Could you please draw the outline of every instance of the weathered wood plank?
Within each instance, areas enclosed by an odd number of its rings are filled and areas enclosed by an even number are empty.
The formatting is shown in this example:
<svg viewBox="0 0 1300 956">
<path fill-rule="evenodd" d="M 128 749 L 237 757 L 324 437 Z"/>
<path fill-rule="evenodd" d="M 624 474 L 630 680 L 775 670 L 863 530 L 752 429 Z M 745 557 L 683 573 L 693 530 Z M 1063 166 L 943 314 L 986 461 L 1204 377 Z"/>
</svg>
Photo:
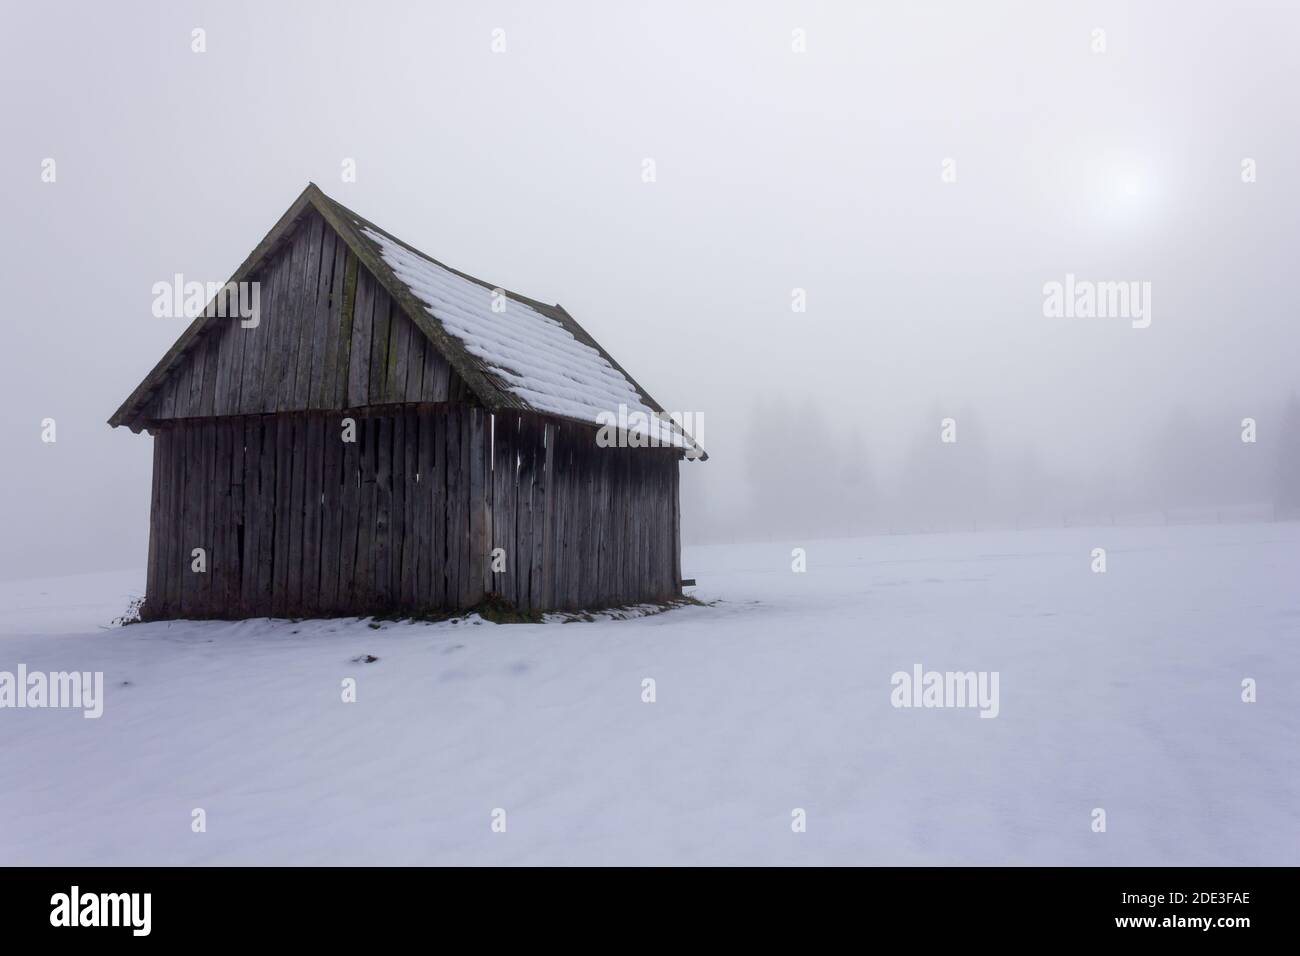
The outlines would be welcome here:
<svg viewBox="0 0 1300 956">
<path fill-rule="evenodd" d="M 249 340 L 249 346 L 257 353 L 245 369 L 244 385 L 241 394 L 241 411 L 245 414 L 253 415 L 268 411 L 274 404 L 273 398 L 268 394 L 275 360 L 275 337 L 280 307 L 279 287 L 283 264 L 282 258 L 274 258 L 266 264 L 259 276 L 259 321 Z"/>
<path fill-rule="evenodd" d="M 402 534 L 401 587 L 399 598 L 405 607 L 412 609 L 419 607 L 419 502 L 422 490 L 419 480 L 419 416 L 415 409 L 401 410 L 404 438 L 400 445 L 403 460 L 402 503 L 401 516 Z"/>
<path fill-rule="evenodd" d="M 168 573 L 171 557 L 171 541 L 175 538 L 170 529 L 169 510 L 171 503 L 170 485 L 172 480 L 173 456 L 170 439 L 171 428 L 165 426 L 157 429 L 153 434 L 155 457 L 155 471 L 157 475 L 153 490 L 154 505 L 151 518 L 151 538 L 155 543 L 154 551 L 156 564 L 152 560 L 149 569 L 149 580 L 154 587 L 146 593 L 145 609 L 150 620 L 159 619 L 168 613 Z"/>
<path fill-rule="evenodd" d="M 242 582 L 243 547 L 246 530 L 244 522 L 244 485 L 243 472 L 244 438 L 243 419 L 233 418 L 224 422 L 230 450 L 228 465 L 228 482 L 229 492 L 227 510 L 229 525 L 227 544 L 227 556 L 228 566 L 225 571 L 222 616 L 228 618 L 241 616 L 240 598 Z"/>
<path fill-rule="evenodd" d="M 183 363 L 163 386 L 167 396 L 164 402 L 170 410 L 172 417 L 183 418 L 188 414 L 188 400 L 190 388 L 189 377 L 189 363 Z"/>
<path fill-rule="evenodd" d="M 269 327 L 267 336 L 268 352 L 264 361 L 261 410 L 268 413 L 279 411 L 282 407 L 281 399 L 288 360 L 289 342 L 293 326 L 293 303 L 294 243 L 291 236 L 277 256 L 273 279 L 273 296 L 274 308 L 262 321 Z"/>
<path fill-rule="evenodd" d="M 390 329 L 392 322 L 393 303 L 387 292 L 376 284 L 371 347 L 369 390 L 367 400 L 369 404 L 380 404 L 385 403 L 388 372 Z"/>
<path fill-rule="evenodd" d="M 307 233 L 305 267 L 300 301 L 296 307 L 298 347 L 296 361 L 294 365 L 291 407 L 295 409 L 308 408 L 310 394 L 314 333 L 317 317 L 317 302 L 324 222 L 319 215 L 312 214 L 305 225 Z"/>
<path fill-rule="evenodd" d="M 322 523 L 320 557 L 319 607 L 322 612 L 333 613 L 342 609 L 338 597 L 339 575 L 339 560 L 342 548 L 343 480 L 341 472 L 343 457 L 341 430 L 338 417 L 326 414 L 320 424 L 322 439 Z"/>
<path fill-rule="evenodd" d="M 160 592 L 159 571 L 160 498 L 162 482 L 162 447 L 156 434 L 152 439 L 152 473 L 145 597 L 144 605 L 147 610 L 150 603 L 156 600 Z"/>
<path fill-rule="evenodd" d="M 536 465 L 534 436 L 538 424 L 530 417 L 522 417 L 519 430 L 517 453 L 519 458 L 516 527 L 516 537 L 514 550 L 517 572 L 513 601 L 519 608 L 528 608 L 531 591 L 531 580 L 537 569 L 533 567 L 533 550 L 532 546 L 534 510 L 533 494 L 535 489 Z"/>
<path fill-rule="evenodd" d="M 242 324 L 237 308 L 233 308 L 232 316 L 223 320 L 226 324 L 224 334 L 232 340 L 230 352 L 230 376 L 227 399 L 228 415 L 238 415 L 242 408 L 242 384 L 249 332 Z M 237 306 L 237 302 L 231 304 Z"/>
<path fill-rule="evenodd" d="M 305 443 L 304 510 L 302 565 L 302 606 L 304 613 L 310 614 L 319 611 L 321 552 L 323 455 L 324 423 L 318 415 L 312 414 L 304 416 Z"/>
<path fill-rule="evenodd" d="M 272 593 L 273 616 L 283 617 L 288 615 L 288 576 L 290 561 L 290 529 L 293 446 L 294 441 L 292 421 L 288 418 L 278 418 L 275 462 L 274 529 L 274 547 Z"/>
<path fill-rule="evenodd" d="M 218 513 L 224 503 L 222 499 L 228 492 L 228 486 L 218 486 L 218 438 L 220 419 L 210 419 L 197 424 L 200 432 L 198 440 L 199 464 L 197 478 L 202 487 L 201 505 L 199 510 L 198 543 L 206 552 L 206 571 L 196 575 L 196 613 L 207 617 L 216 613 L 220 590 L 216 580 L 217 566 L 222 560 L 226 527 L 218 519 Z"/>
<path fill-rule="evenodd" d="M 210 332 L 202 336 L 200 342 L 195 345 L 195 349 L 201 349 L 204 353 L 204 376 L 200 404 L 198 411 L 199 416 L 209 416 L 214 414 L 216 382 L 219 372 L 218 368 L 219 350 L 216 336 Z"/>
<path fill-rule="evenodd" d="M 186 589 L 186 579 L 190 573 L 189 552 L 186 547 L 189 533 L 186 523 L 186 476 L 192 433 L 190 429 L 176 428 L 173 433 L 173 441 L 175 445 L 174 472 L 172 487 L 172 523 L 173 533 L 171 583 L 174 615 L 181 616 L 184 610 L 184 593 Z"/>
<path fill-rule="evenodd" d="M 328 350 L 327 341 L 330 334 L 331 318 L 330 301 L 334 262 L 335 242 L 335 232 L 324 225 L 322 220 L 322 233 L 319 244 L 319 260 L 311 310 L 310 345 L 310 369 L 307 389 L 303 407 L 314 409 L 325 407 L 322 400 L 328 364 Z"/>
<path fill-rule="evenodd" d="M 672 594 L 677 595 L 682 594 L 680 582 L 684 579 L 681 561 L 680 488 L 680 464 L 674 452 L 671 461 L 671 490 L 670 503 L 672 523 L 671 538 L 671 577 Z"/>
<path fill-rule="evenodd" d="M 412 402 L 419 402 L 423 387 L 424 351 L 428 344 L 421 332 L 407 321 L 411 328 L 409 339 L 408 369 L 403 401 Z"/>
<path fill-rule="evenodd" d="M 593 605 L 592 579 L 598 558 L 595 539 L 595 516 L 591 507 L 593 487 L 592 470 L 595 466 L 594 447 L 584 442 L 576 446 L 578 491 L 579 497 L 587 506 L 574 513 L 579 525 L 578 536 L 578 547 L 579 571 L 574 582 L 576 598 L 580 607 L 589 607 Z"/>
<path fill-rule="evenodd" d="M 395 409 L 391 421 L 391 485 L 389 591 L 390 599 L 395 607 L 402 604 L 406 523 L 405 516 L 406 473 L 405 442 L 405 417 L 402 409 Z"/>
<path fill-rule="evenodd" d="M 518 416 L 510 411 L 494 415 L 493 432 L 492 465 L 493 499 L 492 506 L 492 547 L 502 549 L 505 555 L 504 570 L 492 575 L 492 591 L 508 601 L 512 601 L 515 558 L 513 551 L 515 543 L 514 491 L 516 480 L 514 450 Z"/>
<path fill-rule="evenodd" d="M 372 420 L 376 427 L 375 503 L 373 553 L 373 587 L 378 609 L 388 610 L 392 602 L 392 580 L 391 576 L 393 483 L 392 466 L 393 444 L 393 420 L 388 416 L 379 416 Z"/>
<path fill-rule="evenodd" d="M 181 550 L 183 542 L 183 496 L 185 451 L 184 436 L 178 428 L 168 427 L 164 431 L 169 447 L 167 470 L 169 472 L 164 499 L 164 515 L 166 520 L 165 557 L 166 580 L 164 590 L 167 616 L 178 616 L 181 612 L 182 576 L 186 568 Z"/>
<path fill-rule="evenodd" d="M 307 442 L 304 416 L 294 415 L 289 423 L 292 432 L 291 473 L 289 522 L 288 563 L 285 602 L 288 613 L 292 616 L 299 616 L 302 612 L 303 558 L 305 508 L 305 497 Z"/>
<path fill-rule="evenodd" d="M 215 338 L 217 347 L 217 361 L 214 406 L 214 415 L 231 415 L 235 410 L 235 401 L 232 397 L 232 382 L 234 375 L 234 355 L 238 341 L 232 330 L 232 321 L 227 318 L 215 318 L 213 322 L 213 330 L 210 334 Z"/>
<path fill-rule="evenodd" d="M 318 393 L 315 398 L 315 407 L 326 409 L 342 407 L 338 387 L 340 339 L 342 332 L 342 307 L 347 261 L 347 246 L 333 233 L 332 254 L 329 283 L 326 293 L 326 323 L 322 362 L 322 377 Z"/>
<path fill-rule="evenodd" d="M 233 524 L 230 514 L 230 479 L 231 457 L 229 419 L 220 419 L 204 423 L 203 445 L 205 465 L 205 483 L 208 494 L 208 506 L 205 513 L 208 570 L 205 576 L 204 613 L 210 615 L 222 614 L 228 580 Z"/>
<path fill-rule="evenodd" d="M 476 604 L 481 597 L 482 570 L 475 561 L 475 535 L 476 529 L 473 479 L 474 475 L 472 442 L 474 427 L 473 417 L 476 409 L 464 405 L 459 416 L 461 436 L 460 449 L 461 458 L 460 471 L 462 502 L 463 538 L 460 561 L 460 607 L 467 607 Z"/>
<path fill-rule="evenodd" d="M 357 420 L 362 444 L 360 452 L 360 481 L 358 505 L 356 557 L 354 576 L 354 606 L 359 610 L 374 611 L 377 603 L 373 575 L 374 518 L 376 509 L 376 466 L 378 439 L 378 428 L 376 419 L 361 419 Z"/>
<path fill-rule="evenodd" d="M 601 454 L 603 486 L 603 499 L 606 503 L 607 516 L 604 525 L 606 548 L 602 553 L 603 589 L 601 600 L 604 604 L 621 603 L 617 584 L 618 555 L 623 545 L 619 523 L 614 519 L 627 506 L 618 483 L 619 463 L 617 458 L 608 454 Z M 602 453 L 610 450 L 601 448 Z"/>
<path fill-rule="evenodd" d="M 447 361 L 436 348 L 426 341 L 424 352 L 422 379 L 419 392 L 415 393 L 420 401 L 440 403 L 450 401 L 450 382 L 453 374 Z"/>
<path fill-rule="evenodd" d="M 261 365 L 266 353 L 265 344 L 259 334 L 262 328 L 260 313 L 265 304 L 263 297 L 265 291 L 263 277 L 259 275 L 249 281 L 257 283 L 259 315 L 257 326 L 244 327 L 244 318 L 235 319 L 235 325 L 242 349 L 240 368 L 240 378 L 237 386 L 238 398 L 236 413 L 242 415 L 255 411 L 260 401 L 261 379 Z"/>
<path fill-rule="evenodd" d="M 555 453 L 555 468 L 553 478 L 553 493 L 556 499 L 555 607 L 570 608 L 574 604 L 570 589 L 569 563 L 571 555 L 571 538 L 572 530 L 570 521 L 572 472 L 569 466 L 570 446 L 570 431 L 567 426 L 558 426 L 557 431 L 557 443 Z"/>
<path fill-rule="evenodd" d="M 155 440 L 160 443 L 163 455 L 161 466 L 162 484 L 159 497 L 160 535 L 159 555 L 160 565 L 158 598 L 152 613 L 157 616 L 171 617 L 176 607 L 175 589 L 178 578 L 176 571 L 178 530 L 175 519 L 175 510 L 177 506 L 177 453 L 174 427 L 164 426 L 158 429 Z"/>
<path fill-rule="evenodd" d="M 286 354 L 293 321 L 293 306 L 291 292 L 293 266 L 292 245 L 289 245 L 276 260 L 271 282 L 272 307 L 262 319 L 262 324 L 267 326 L 265 338 L 268 353 L 263 357 L 261 392 L 259 407 L 262 412 L 274 412 L 280 409 L 280 394 L 285 372 Z"/>
<path fill-rule="evenodd" d="M 355 441 L 341 441 L 342 431 L 341 423 L 338 431 L 342 454 L 341 476 L 342 486 L 342 512 L 340 522 L 340 538 L 337 597 L 340 606 L 353 610 L 359 607 L 356 572 L 357 568 L 360 497 L 362 467 L 361 422 L 356 422 Z"/>
<path fill-rule="evenodd" d="M 194 475 L 198 444 L 198 428 L 183 428 L 177 434 L 184 446 L 181 462 L 182 471 L 178 490 L 179 504 L 179 528 L 178 553 L 183 570 L 180 584 L 179 605 L 182 616 L 194 613 L 196 606 L 195 596 L 197 584 L 190 560 L 191 551 L 195 547 L 197 519 L 196 510 L 201 504 L 201 484 Z"/>
<path fill-rule="evenodd" d="M 414 513 L 417 559 L 417 606 L 423 609 L 431 609 L 436 606 L 433 587 L 433 573 L 437 562 L 433 541 L 434 455 L 433 442 L 434 438 L 433 415 L 426 409 L 418 409 L 415 414 L 418 425 L 417 440 L 418 444 L 417 459 L 418 478 Z"/>
<path fill-rule="evenodd" d="M 358 408 L 369 405 L 370 377 L 370 354 L 372 339 L 376 287 L 373 279 L 367 271 L 363 270 L 357 275 L 348 376 L 348 406 Z"/>
<path fill-rule="evenodd" d="M 342 299 L 339 315 L 338 348 L 335 370 L 334 408 L 348 408 L 352 403 L 350 399 L 352 382 L 351 375 L 354 335 L 354 313 L 357 305 L 358 261 L 350 250 L 344 249 L 345 260 Z"/>
<path fill-rule="evenodd" d="M 259 311 L 258 326 L 245 328 L 244 320 L 233 307 L 240 304 L 241 297 L 235 289 L 230 293 L 231 305 L 236 317 L 232 321 L 234 327 L 231 331 L 237 338 L 241 353 L 238 365 L 238 380 L 234 383 L 233 392 L 236 397 L 233 414 L 242 415 L 249 413 L 251 407 L 260 397 L 260 364 L 265 355 L 265 346 L 257 332 L 261 329 L 260 312 L 263 292 L 261 276 L 255 276 L 250 282 L 257 282 Z"/>
<path fill-rule="evenodd" d="M 178 413 L 178 417 L 198 417 L 202 410 L 204 379 L 206 375 L 211 373 L 207 368 L 207 349 L 197 345 L 192 351 L 185 363 L 189 372 L 187 380 L 190 392 L 184 402 L 184 410 Z"/>
<path fill-rule="evenodd" d="M 585 561 L 583 604 L 589 607 L 602 606 L 603 576 L 607 573 L 605 554 L 610 545 L 608 532 L 609 510 L 604 501 L 604 471 L 608 463 L 608 449 L 603 449 L 589 443 L 582 449 L 585 457 L 584 475 L 587 485 L 587 496 L 588 552 L 584 555 Z"/>
<path fill-rule="evenodd" d="M 569 583 L 567 564 L 569 557 L 570 529 L 570 495 L 571 473 L 567 464 L 569 431 L 563 425 L 556 428 L 558 439 L 554 455 L 555 467 L 552 486 L 556 502 L 555 564 L 554 571 L 555 607 L 572 607 L 571 598 L 568 591 Z"/>
<path fill-rule="evenodd" d="M 259 418 L 261 425 L 261 449 L 259 459 L 258 492 L 256 516 L 259 523 L 257 550 L 258 559 L 255 604 L 258 614 L 270 616 L 273 612 L 272 590 L 274 579 L 276 548 L 276 502 L 279 422 L 271 417 Z"/>
<path fill-rule="evenodd" d="M 160 418 L 168 419 L 176 417 L 176 396 L 177 388 L 174 375 L 161 384 L 157 399 Z"/>
<path fill-rule="evenodd" d="M 413 326 L 409 319 L 401 312 L 399 307 L 394 306 L 391 319 L 387 377 L 385 393 L 387 402 L 400 403 L 407 399 L 406 389 L 409 370 L 410 336 Z"/>
<path fill-rule="evenodd" d="M 465 568 L 464 559 L 468 533 L 466 517 L 466 500 L 467 492 L 464 488 L 461 447 L 462 432 L 461 425 L 462 409 L 455 407 L 448 409 L 445 419 L 446 489 L 446 558 L 444 563 L 446 582 L 446 600 L 449 606 L 457 608 L 461 599 L 461 574 Z"/>
<path fill-rule="evenodd" d="M 279 368 L 276 409 L 280 411 L 291 411 L 294 407 L 297 364 L 305 295 L 310 230 L 304 222 L 296 230 L 288 253 L 291 257 L 289 269 L 286 307 L 281 316 L 283 326 L 278 352 Z"/>
<path fill-rule="evenodd" d="M 533 484 L 531 507 L 532 511 L 530 581 L 528 608 L 538 610 L 545 608 L 545 546 L 548 485 L 547 479 L 546 436 L 546 425 L 538 420 L 532 430 Z"/>
<path fill-rule="evenodd" d="M 482 408 L 468 408 L 467 428 L 470 541 L 467 605 L 476 605 L 482 601 L 485 593 L 491 588 L 491 574 L 488 557 L 490 550 L 490 473 L 488 415 Z"/>
<path fill-rule="evenodd" d="M 543 501 L 543 543 L 541 563 L 542 567 L 542 606 L 549 609 L 555 606 L 556 500 L 554 465 L 555 458 L 556 426 L 548 421 L 544 426 L 543 435 L 544 454 L 543 473 L 544 490 Z"/>
<path fill-rule="evenodd" d="M 212 574 L 214 560 L 217 555 L 213 515 L 216 506 L 214 480 L 215 420 L 205 420 L 192 429 L 195 436 L 194 451 L 194 467 L 190 472 L 187 493 L 194 505 L 191 527 L 192 541 L 189 552 L 192 562 L 194 548 L 204 548 L 206 571 L 196 572 L 191 566 L 192 602 L 188 612 L 194 616 L 203 616 L 211 613 Z"/>
<path fill-rule="evenodd" d="M 571 433 L 569 454 L 570 492 L 570 546 L 568 557 L 569 600 L 575 608 L 583 607 L 582 588 L 582 576 L 584 572 L 585 556 L 580 548 L 585 535 L 584 523 L 588 518 L 582 495 L 583 472 L 582 467 L 582 454 L 583 446 L 576 428 Z"/>
<path fill-rule="evenodd" d="M 448 556 L 449 512 L 448 499 L 447 452 L 447 433 L 449 425 L 449 416 L 446 409 L 440 409 L 429 413 L 433 429 L 432 440 L 433 472 L 431 486 L 431 504 L 434 565 L 432 576 L 434 607 L 446 607 L 450 602 Z"/>
<path fill-rule="evenodd" d="M 239 594 L 239 606 L 244 617 L 257 616 L 257 580 L 259 556 L 259 539 L 262 526 L 260 519 L 261 417 L 251 416 L 242 419 L 244 453 L 241 464 L 241 472 L 243 487 L 243 499 L 241 513 L 244 527 Z"/>
<path fill-rule="evenodd" d="M 627 497 L 627 506 L 620 510 L 622 526 L 622 551 L 625 557 L 624 587 L 619 599 L 629 602 L 636 598 L 639 575 L 639 540 L 637 534 L 637 523 L 633 520 L 640 503 L 635 497 L 636 491 L 635 477 L 631 455 L 625 450 L 618 458 L 621 465 L 619 481 L 620 488 Z"/>
</svg>

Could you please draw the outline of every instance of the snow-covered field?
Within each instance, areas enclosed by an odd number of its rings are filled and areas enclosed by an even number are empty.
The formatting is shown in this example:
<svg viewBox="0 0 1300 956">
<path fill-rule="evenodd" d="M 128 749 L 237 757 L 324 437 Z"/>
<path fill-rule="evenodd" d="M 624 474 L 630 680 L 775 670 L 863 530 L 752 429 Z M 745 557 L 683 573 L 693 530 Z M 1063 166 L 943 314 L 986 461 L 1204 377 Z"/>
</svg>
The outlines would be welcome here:
<svg viewBox="0 0 1300 956">
<path fill-rule="evenodd" d="M 718 603 L 631 620 L 538 625 L 251 621 L 107 626 L 142 584 L 139 573 L 0 583 L 0 671 L 104 671 L 104 714 L 95 721 L 74 710 L 0 709 L 0 864 L 748 863 L 753 864 L 1300 864 L 1300 527 L 1298 523 L 932 535 L 687 549 L 683 569 L 700 580 L 697 597 Z M 999 716 L 985 720 L 973 709 L 894 709 L 890 676 L 919 664 L 927 670 L 999 672 Z M 790 549 L 807 548 L 807 573 L 792 573 Z M 1091 573 L 1092 548 L 1107 548 L 1107 573 Z M 1258 702 L 1242 703 L 1242 679 L 1257 680 Z M 342 702 L 341 681 L 356 678 L 357 702 Z M 807 832 L 791 832 L 792 809 L 806 810 Z M 1093 808 L 1106 810 L 1107 832 L 1092 832 Z M 206 811 L 206 833 L 191 832 L 193 809 Z M 655 680 L 656 702 L 642 702 L 643 678 Z M 506 832 L 492 832 L 494 809 L 506 810 Z"/>
</svg>

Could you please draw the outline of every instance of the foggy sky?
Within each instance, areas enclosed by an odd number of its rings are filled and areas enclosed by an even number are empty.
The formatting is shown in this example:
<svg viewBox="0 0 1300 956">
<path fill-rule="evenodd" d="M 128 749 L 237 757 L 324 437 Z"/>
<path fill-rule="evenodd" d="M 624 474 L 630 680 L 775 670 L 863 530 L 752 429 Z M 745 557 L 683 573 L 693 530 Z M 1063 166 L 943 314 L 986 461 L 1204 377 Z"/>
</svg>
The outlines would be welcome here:
<svg viewBox="0 0 1300 956">
<path fill-rule="evenodd" d="M 528 3 L 6 3 L 0 74 L 6 129 L 0 154 L 6 342 L 0 353 L 5 488 L 0 578 L 145 565 L 151 440 L 104 423 L 187 324 L 151 316 L 152 285 L 177 273 L 204 281 L 228 278 L 308 181 L 444 263 L 537 299 L 563 304 L 665 408 L 703 415 L 708 462 L 683 465 L 686 540 L 752 533 L 796 534 L 900 523 L 912 515 L 1098 507 L 1141 508 L 1194 500 L 1226 504 L 1264 497 L 1280 406 L 1299 381 L 1300 340 L 1291 285 L 1296 242 L 1300 14 L 1284 3 Z M 1043 285 L 1066 277 L 1152 283 L 1151 324 L 1043 317 Z M 931 458 L 943 416 L 957 419 L 963 466 Z M 1179 477 L 1210 466 L 1223 473 L 1204 488 L 1174 489 Z M 1259 419 L 1259 444 L 1242 446 L 1239 422 Z M 57 420 L 57 443 L 40 442 L 45 417 Z M 807 312 L 791 312 L 793 288 L 807 290 Z M 41 182 L 42 159 L 56 159 L 57 182 Z M 1240 181 L 1245 157 L 1257 161 L 1258 182 Z M 193 28 L 206 30 L 207 52 L 191 52 Z M 791 52 L 793 29 L 806 30 L 807 53 Z M 356 160 L 357 182 L 340 182 L 344 159 Z M 1107 52 L 1091 52 L 1093 29 L 1105 29 Z M 506 53 L 491 52 L 493 29 L 505 30 Z M 656 161 L 657 182 L 642 182 L 643 159 Z M 931 489 L 924 475 L 962 475 Z M 950 157 L 958 179 L 940 180 Z"/>
</svg>

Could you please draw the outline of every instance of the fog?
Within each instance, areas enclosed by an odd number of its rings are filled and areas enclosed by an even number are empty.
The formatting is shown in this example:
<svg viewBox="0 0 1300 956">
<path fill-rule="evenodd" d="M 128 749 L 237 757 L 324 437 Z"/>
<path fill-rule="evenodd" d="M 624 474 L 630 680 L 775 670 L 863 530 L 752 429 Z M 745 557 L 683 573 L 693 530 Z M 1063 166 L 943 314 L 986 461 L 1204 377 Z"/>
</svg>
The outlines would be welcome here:
<svg viewBox="0 0 1300 956">
<path fill-rule="evenodd" d="M 532 3 L 8 3 L 0 51 L 5 127 L 0 173 L 7 342 L 0 353 L 5 488 L 0 578 L 145 565 L 151 440 L 104 423 L 185 327 L 151 315 L 152 285 L 175 275 L 217 282 L 233 272 L 308 181 L 433 257 L 533 298 L 562 303 L 665 408 L 700 417 L 709 460 L 682 465 L 686 542 L 1089 522 L 1209 520 L 1285 515 L 1298 504 L 1300 412 L 1287 398 L 1300 387 L 1300 337 L 1291 285 L 1296 244 L 1300 12 L 1284 3 Z M 1047 317 L 1044 285 L 1068 280 L 1150 283 L 1145 317 Z M 42 441 L 43 419 L 55 419 L 57 441 Z M 192 51 L 194 29 L 204 30 L 206 52 Z"/>
</svg>

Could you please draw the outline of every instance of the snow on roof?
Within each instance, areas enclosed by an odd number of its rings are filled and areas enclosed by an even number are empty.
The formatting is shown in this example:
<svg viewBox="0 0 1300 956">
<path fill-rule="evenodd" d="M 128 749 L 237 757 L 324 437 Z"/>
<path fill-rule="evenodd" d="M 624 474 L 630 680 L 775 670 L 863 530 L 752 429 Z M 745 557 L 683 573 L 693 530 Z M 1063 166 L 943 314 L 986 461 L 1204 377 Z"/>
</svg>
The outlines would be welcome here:
<svg viewBox="0 0 1300 956">
<path fill-rule="evenodd" d="M 273 256 L 283 253 L 286 242 L 311 210 L 318 212 L 449 362 L 483 406 L 489 409 L 521 409 L 612 429 L 618 434 L 617 444 L 682 448 L 688 458 L 708 459 L 702 447 L 632 379 L 565 310 L 510 293 L 446 267 L 400 241 L 331 198 L 310 183 L 230 279 L 233 284 L 254 277 Z M 136 432 L 147 425 L 147 408 L 169 376 L 181 367 L 216 318 L 206 315 L 197 317 L 112 416 L 110 425 L 130 425 Z"/>
<path fill-rule="evenodd" d="M 481 360 L 506 389 L 536 411 L 597 424 L 615 415 L 621 429 L 650 437 L 658 430 L 657 444 L 690 449 L 694 445 L 673 422 L 644 403 L 638 390 L 596 349 L 580 341 L 559 322 L 499 290 L 489 289 L 419 254 L 368 225 L 362 225 L 360 232 L 375 245 L 384 261 L 448 333 L 459 339 L 467 352 Z"/>
</svg>

